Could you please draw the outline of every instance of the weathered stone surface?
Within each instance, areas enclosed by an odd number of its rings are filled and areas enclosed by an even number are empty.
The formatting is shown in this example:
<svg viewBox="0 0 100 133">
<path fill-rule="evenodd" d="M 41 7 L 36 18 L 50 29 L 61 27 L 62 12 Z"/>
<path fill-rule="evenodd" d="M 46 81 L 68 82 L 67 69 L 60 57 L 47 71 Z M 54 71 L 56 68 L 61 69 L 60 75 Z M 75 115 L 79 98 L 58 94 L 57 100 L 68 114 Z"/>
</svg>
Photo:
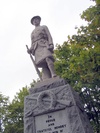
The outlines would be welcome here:
<svg viewBox="0 0 100 133">
<path fill-rule="evenodd" d="M 44 81 L 41 81 L 36 84 L 35 84 L 34 88 L 30 88 L 29 91 L 30 94 L 36 93 L 42 91 L 48 90 L 58 87 L 62 86 L 68 83 L 67 82 L 67 81 L 61 78 L 60 79 L 57 75 L 57 77 L 48 79 Z"/>
<path fill-rule="evenodd" d="M 36 126 L 36 132 L 38 133 L 43 131 L 46 132 L 53 132 L 62 131 L 68 133 L 69 133 L 70 129 L 69 127 L 69 123 L 67 122 L 68 116 L 66 116 L 66 114 L 65 110 L 60 110 L 58 111 L 49 113 L 41 115 L 41 119 L 40 120 L 40 116 L 36 116 L 35 118 Z"/>
<path fill-rule="evenodd" d="M 49 30 L 47 26 L 43 25 L 43 26 L 40 25 L 41 19 L 41 17 L 39 16 L 34 16 L 31 20 L 31 24 L 35 26 L 35 27 L 31 34 L 31 45 L 30 49 L 27 50 L 28 54 L 29 53 L 33 63 L 36 69 L 37 73 L 40 78 L 40 80 L 45 80 L 51 78 L 56 77 L 56 74 L 54 68 L 54 59 L 53 55 L 54 51 L 53 53 L 54 46 L 52 37 Z M 40 72 L 38 68 L 42 68 L 42 78 Z M 35 58 L 35 61 L 32 56 L 32 54 Z"/>
<path fill-rule="evenodd" d="M 78 94 L 76 93 L 64 79 L 56 78 L 52 79 L 50 79 L 46 81 L 36 84 L 35 87 L 30 89 L 30 95 L 29 95 L 25 97 L 24 116 L 24 133 L 93 133 L 90 125 L 86 115 L 84 111 L 84 109 Z"/>
</svg>

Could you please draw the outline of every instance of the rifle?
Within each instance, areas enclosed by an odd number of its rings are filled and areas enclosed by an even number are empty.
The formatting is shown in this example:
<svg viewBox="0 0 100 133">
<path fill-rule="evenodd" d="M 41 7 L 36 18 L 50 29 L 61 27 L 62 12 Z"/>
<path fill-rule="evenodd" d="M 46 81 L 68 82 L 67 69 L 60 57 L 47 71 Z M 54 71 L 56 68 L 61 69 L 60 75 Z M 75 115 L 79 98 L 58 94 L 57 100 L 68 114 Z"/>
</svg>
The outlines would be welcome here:
<svg viewBox="0 0 100 133">
<path fill-rule="evenodd" d="M 40 79 L 41 81 L 42 79 L 42 78 L 40 74 L 40 72 L 37 66 L 36 65 L 31 53 L 29 53 L 30 55 L 30 57 L 32 61 L 36 71 Z M 27 50 L 29 50 L 28 45 L 26 45 Z"/>
</svg>

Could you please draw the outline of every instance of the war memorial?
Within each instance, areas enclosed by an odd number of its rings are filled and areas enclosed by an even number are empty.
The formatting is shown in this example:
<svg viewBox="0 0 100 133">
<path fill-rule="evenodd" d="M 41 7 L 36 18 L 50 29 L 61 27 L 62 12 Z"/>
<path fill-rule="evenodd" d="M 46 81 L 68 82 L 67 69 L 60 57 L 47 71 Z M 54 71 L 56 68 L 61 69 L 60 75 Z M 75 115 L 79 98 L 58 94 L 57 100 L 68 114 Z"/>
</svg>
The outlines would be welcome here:
<svg viewBox="0 0 100 133">
<path fill-rule="evenodd" d="M 31 20 L 31 24 L 35 26 L 35 29 L 32 31 L 31 36 L 31 46 L 29 49 L 27 46 L 27 51 L 29 54 L 40 78 L 40 82 L 37 82 L 34 87 L 29 89 L 29 95 L 25 97 L 24 106 L 24 133 L 93 133 L 92 128 L 90 124 L 86 114 L 80 98 L 78 94 L 67 82 L 67 81 L 60 77 L 56 75 L 54 68 L 54 64 L 53 51 L 54 48 L 53 41 L 52 37 L 47 26 L 43 25 L 44 26 L 40 26 L 41 18 L 40 16 L 34 16 Z M 38 68 L 42 68 L 42 76 L 41 74 Z M 33 57 L 34 55 L 35 59 L 34 61 Z"/>
</svg>

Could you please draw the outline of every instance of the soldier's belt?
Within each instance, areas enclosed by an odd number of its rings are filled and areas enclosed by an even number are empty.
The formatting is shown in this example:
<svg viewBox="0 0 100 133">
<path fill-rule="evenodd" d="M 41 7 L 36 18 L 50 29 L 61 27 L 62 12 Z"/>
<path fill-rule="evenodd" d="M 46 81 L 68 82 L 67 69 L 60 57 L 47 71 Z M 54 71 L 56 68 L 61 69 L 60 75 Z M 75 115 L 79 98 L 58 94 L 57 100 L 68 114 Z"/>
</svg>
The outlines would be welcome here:
<svg viewBox="0 0 100 133">
<path fill-rule="evenodd" d="M 43 37 L 41 38 L 40 38 L 32 42 L 34 43 L 42 39 L 49 40 L 47 38 Z"/>
</svg>

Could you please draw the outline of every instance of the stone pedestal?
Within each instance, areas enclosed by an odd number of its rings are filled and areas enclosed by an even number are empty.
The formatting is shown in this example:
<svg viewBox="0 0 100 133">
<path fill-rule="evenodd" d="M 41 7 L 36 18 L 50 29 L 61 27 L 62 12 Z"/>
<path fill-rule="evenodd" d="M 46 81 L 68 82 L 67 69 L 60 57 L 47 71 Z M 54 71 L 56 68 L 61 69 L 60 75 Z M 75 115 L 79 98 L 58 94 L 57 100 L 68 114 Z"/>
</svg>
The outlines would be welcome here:
<svg viewBox="0 0 100 133">
<path fill-rule="evenodd" d="M 57 77 L 57 78 L 48 79 L 48 80 L 40 82 L 35 85 L 35 87 L 30 89 L 30 95 L 29 95 L 25 97 L 24 110 L 24 133 L 93 133 L 91 126 L 84 111 L 83 106 L 81 103 L 81 101 L 78 95 L 64 79 L 61 79 Z"/>
</svg>

